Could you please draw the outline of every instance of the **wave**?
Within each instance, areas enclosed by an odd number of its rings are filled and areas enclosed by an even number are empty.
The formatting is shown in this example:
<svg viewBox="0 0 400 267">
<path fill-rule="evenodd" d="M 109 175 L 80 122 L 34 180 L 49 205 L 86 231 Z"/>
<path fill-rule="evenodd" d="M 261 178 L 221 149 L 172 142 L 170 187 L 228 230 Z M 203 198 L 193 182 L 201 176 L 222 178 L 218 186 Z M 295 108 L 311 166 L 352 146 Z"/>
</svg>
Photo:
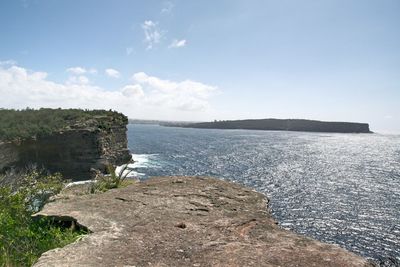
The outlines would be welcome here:
<svg viewBox="0 0 400 267">
<path fill-rule="evenodd" d="M 140 177 L 142 177 L 146 175 L 145 173 L 137 171 L 139 170 L 137 169 L 144 169 L 156 167 L 155 160 L 155 156 L 156 158 L 158 154 L 132 154 L 132 159 L 133 163 L 125 164 L 116 167 L 115 171 L 117 175 L 123 175 L 129 178 Z M 126 169 L 123 171 L 124 167 Z"/>
</svg>

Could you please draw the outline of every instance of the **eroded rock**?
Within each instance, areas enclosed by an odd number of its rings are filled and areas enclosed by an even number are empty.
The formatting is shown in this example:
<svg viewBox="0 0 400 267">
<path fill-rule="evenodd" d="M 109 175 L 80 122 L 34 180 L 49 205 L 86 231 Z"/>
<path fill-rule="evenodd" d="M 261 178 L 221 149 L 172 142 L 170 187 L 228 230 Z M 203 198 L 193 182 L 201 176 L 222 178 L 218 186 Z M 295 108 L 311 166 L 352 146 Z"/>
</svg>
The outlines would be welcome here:
<svg viewBox="0 0 400 267">
<path fill-rule="evenodd" d="M 60 172 L 64 178 L 77 181 L 91 179 L 93 174 L 92 170 L 95 169 L 105 172 L 108 164 L 119 165 L 127 163 L 131 160 L 131 155 L 127 147 L 126 126 L 127 120 L 117 121 L 113 121 L 111 117 L 102 117 L 92 121 L 86 121 L 86 124 L 79 125 L 43 136 L 36 137 L 31 139 L 21 140 L 17 142 L 0 142 L 0 172 L 10 169 L 24 169 L 31 164 L 43 167 L 51 172 Z M 107 123 L 111 125 L 107 129 L 99 128 L 100 123 Z"/>
<path fill-rule="evenodd" d="M 87 227 L 92 233 L 80 240 L 63 248 L 45 252 L 35 266 L 254 266 L 371 266 L 366 260 L 335 245 L 325 244 L 280 228 L 267 210 L 267 199 L 261 194 L 236 184 L 212 178 L 178 177 L 157 177 L 121 189 L 111 190 L 102 194 L 77 196 L 73 198 L 61 198 L 47 205 L 38 215 L 43 216 L 73 217 L 79 224 Z"/>
</svg>

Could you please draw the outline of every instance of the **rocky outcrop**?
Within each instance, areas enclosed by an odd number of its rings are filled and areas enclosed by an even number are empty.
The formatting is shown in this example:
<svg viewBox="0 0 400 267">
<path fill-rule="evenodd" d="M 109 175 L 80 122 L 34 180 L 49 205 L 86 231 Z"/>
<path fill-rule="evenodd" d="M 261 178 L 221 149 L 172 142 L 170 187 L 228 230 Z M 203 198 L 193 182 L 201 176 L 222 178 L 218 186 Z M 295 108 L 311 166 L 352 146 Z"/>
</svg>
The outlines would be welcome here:
<svg viewBox="0 0 400 267">
<path fill-rule="evenodd" d="M 90 179 L 92 174 L 91 169 L 97 169 L 104 172 L 108 164 L 118 165 L 126 163 L 132 158 L 127 148 L 126 123 L 118 122 L 109 122 L 108 128 L 101 128 L 97 122 L 102 122 L 102 120 L 111 120 L 107 117 L 103 118 L 97 118 L 96 122 L 89 122 L 86 124 L 74 125 L 64 130 L 47 135 L 18 141 L 0 143 L 0 171 L 13 168 L 20 169 L 33 164 L 39 167 L 43 167 L 51 172 L 60 172 L 64 178 L 76 181 Z"/>
<path fill-rule="evenodd" d="M 164 126 L 170 126 L 194 128 L 223 129 L 238 129 L 261 130 L 295 131 L 316 132 L 354 133 L 370 133 L 369 124 L 365 123 L 337 122 L 332 122 L 298 119 L 256 119 L 252 120 L 242 120 L 220 121 L 184 124 L 167 124 Z"/>
<path fill-rule="evenodd" d="M 125 188 L 112 190 L 102 194 L 69 197 L 66 193 L 46 206 L 37 216 L 48 216 L 60 220 L 73 220 L 89 229 L 91 233 L 78 241 L 63 248 L 49 251 L 43 254 L 35 266 L 193 266 L 371 266 L 366 260 L 335 245 L 325 244 L 280 228 L 267 210 L 267 199 L 261 194 L 233 183 L 211 178 L 179 177 L 160 177 L 137 183 Z"/>
</svg>

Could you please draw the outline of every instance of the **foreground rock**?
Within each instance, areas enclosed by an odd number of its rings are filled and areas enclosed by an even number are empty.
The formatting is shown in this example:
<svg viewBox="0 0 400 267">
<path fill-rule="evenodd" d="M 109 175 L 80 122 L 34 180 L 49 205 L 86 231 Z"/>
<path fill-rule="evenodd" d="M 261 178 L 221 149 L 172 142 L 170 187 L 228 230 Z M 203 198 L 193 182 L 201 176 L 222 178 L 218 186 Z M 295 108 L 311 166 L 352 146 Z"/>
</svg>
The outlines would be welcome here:
<svg viewBox="0 0 400 267">
<path fill-rule="evenodd" d="M 263 195 L 236 184 L 211 178 L 177 177 L 160 177 L 137 183 L 122 189 L 112 190 L 102 194 L 70 197 L 65 196 L 48 205 L 36 216 L 52 216 L 65 221 L 76 220 L 78 224 L 86 226 L 92 233 L 80 240 L 63 248 L 44 253 L 35 266 L 370 266 L 364 259 L 334 245 L 326 244 L 281 229 L 267 211 L 267 200 Z"/>
</svg>

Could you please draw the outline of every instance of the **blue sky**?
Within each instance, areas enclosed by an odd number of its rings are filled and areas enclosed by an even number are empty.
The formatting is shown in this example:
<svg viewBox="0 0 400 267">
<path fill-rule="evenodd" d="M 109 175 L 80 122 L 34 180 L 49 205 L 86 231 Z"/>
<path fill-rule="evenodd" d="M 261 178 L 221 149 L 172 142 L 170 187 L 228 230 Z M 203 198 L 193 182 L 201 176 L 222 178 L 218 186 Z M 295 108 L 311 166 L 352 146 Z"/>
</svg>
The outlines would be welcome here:
<svg viewBox="0 0 400 267">
<path fill-rule="evenodd" d="M 203 120 L 257 118 L 304 118 L 337 121 L 352 121 L 369 122 L 373 131 L 400 132 L 400 0 L 312 0 L 296 1 L 243 0 L 195 1 L 71 0 L 66 1 L 42 0 L 1 0 L 0 5 L 0 78 L 0 108 L 53 107 L 107 108 L 121 111 L 133 118 L 173 120 Z"/>
</svg>

